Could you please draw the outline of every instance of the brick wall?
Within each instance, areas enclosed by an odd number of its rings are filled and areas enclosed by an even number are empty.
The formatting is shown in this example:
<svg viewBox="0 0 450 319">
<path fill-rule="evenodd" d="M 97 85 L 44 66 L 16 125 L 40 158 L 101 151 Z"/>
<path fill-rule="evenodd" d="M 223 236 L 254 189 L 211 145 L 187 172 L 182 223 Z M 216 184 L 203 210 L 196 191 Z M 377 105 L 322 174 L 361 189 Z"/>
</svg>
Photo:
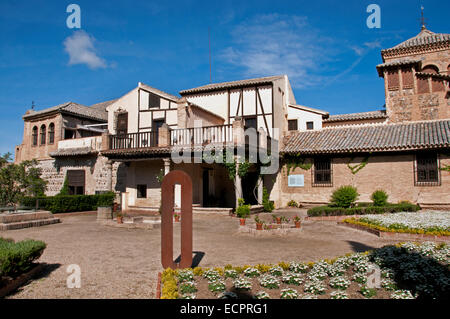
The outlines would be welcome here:
<svg viewBox="0 0 450 319">
<path fill-rule="evenodd" d="M 281 170 L 278 177 L 280 181 L 280 194 L 277 206 L 286 206 L 291 199 L 304 203 L 320 204 L 328 203 L 333 191 L 343 185 L 354 185 L 360 194 L 359 201 L 370 202 L 370 197 L 373 191 L 381 188 L 389 194 L 389 201 L 395 203 L 402 200 L 408 200 L 415 203 L 432 205 L 437 204 L 450 206 L 450 172 L 440 170 L 441 186 L 414 186 L 414 154 L 400 154 L 396 155 L 373 155 L 369 157 L 368 164 L 354 175 L 347 165 L 350 161 L 350 157 L 333 158 L 332 162 L 333 178 L 333 187 L 312 187 L 312 169 L 307 171 L 297 167 L 291 174 L 304 174 L 304 187 L 288 187 L 288 179 L 286 175 L 287 170 L 285 165 Z M 450 156 L 440 154 L 440 166 L 450 165 Z M 357 157 L 351 162 L 352 166 L 362 162 L 363 157 Z"/>
</svg>

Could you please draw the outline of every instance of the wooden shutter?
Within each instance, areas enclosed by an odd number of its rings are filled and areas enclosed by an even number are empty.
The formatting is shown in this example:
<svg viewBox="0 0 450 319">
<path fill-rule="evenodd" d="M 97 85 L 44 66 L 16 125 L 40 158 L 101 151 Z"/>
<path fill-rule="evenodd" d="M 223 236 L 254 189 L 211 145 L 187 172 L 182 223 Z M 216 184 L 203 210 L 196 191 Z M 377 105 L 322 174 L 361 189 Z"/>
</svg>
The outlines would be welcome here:
<svg viewBox="0 0 450 319">
<path fill-rule="evenodd" d="M 420 94 L 425 93 L 429 93 L 429 87 L 428 78 L 424 76 L 418 76 L 417 80 L 418 86 L 418 93 Z"/>
<path fill-rule="evenodd" d="M 83 170 L 68 170 L 67 173 L 67 177 L 69 186 L 85 186 L 85 171 Z"/>
<path fill-rule="evenodd" d="M 117 130 L 116 128 L 117 134 L 127 134 L 128 132 L 128 113 L 119 113 L 117 117 Z"/>
<path fill-rule="evenodd" d="M 413 88 L 414 83 L 413 78 L 413 74 L 412 69 L 409 69 L 406 68 L 402 69 L 402 76 L 403 88 Z"/>
<path fill-rule="evenodd" d="M 397 90 L 399 87 L 399 76 L 398 69 L 392 69 L 387 71 L 388 85 L 388 89 L 391 90 Z"/>
<path fill-rule="evenodd" d="M 444 83 L 443 80 L 439 79 L 432 78 L 432 92 L 437 92 L 444 91 L 445 89 Z"/>
</svg>

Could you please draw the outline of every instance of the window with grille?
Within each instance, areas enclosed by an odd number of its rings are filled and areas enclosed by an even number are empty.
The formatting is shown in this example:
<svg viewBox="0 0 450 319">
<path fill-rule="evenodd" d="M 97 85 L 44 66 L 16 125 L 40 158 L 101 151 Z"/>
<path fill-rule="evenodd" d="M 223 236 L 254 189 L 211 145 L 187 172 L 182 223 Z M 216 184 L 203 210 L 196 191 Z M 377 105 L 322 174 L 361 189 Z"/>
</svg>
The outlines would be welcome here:
<svg viewBox="0 0 450 319">
<path fill-rule="evenodd" d="M 53 144 L 54 143 L 54 139 L 55 129 L 54 123 L 50 123 L 48 131 L 48 134 L 49 144 Z"/>
<path fill-rule="evenodd" d="M 44 125 L 42 125 L 40 129 L 40 145 L 42 145 L 46 144 L 46 126 Z"/>
<path fill-rule="evenodd" d="M 288 120 L 288 130 L 290 131 L 294 131 L 298 130 L 298 120 L 296 119 L 292 120 Z"/>
<path fill-rule="evenodd" d="M 37 126 L 34 126 L 32 130 L 32 144 L 33 146 L 37 146 L 38 142 L 38 130 Z"/>
<path fill-rule="evenodd" d="M 316 158 L 314 159 L 313 180 L 313 186 L 332 186 L 332 165 L 331 158 L 327 158 L 323 157 L 324 158 Z"/>
<path fill-rule="evenodd" d="M 439 176 L 439 171 L 440 173 L 438 162 L 438 157 L 436 153 L 427 153 L 423 154 L 416 154 L 416 185 L 423 186 L 428 186 L 439 185 L 440 181 Z"/>
</svg>

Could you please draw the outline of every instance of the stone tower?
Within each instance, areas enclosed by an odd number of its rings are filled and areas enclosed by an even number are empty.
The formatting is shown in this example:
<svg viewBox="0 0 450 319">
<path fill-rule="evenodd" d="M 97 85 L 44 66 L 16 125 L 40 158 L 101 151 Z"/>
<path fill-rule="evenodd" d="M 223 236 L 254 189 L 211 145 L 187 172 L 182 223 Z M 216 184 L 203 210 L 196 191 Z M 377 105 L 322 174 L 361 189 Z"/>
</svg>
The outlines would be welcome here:
<svg viewBox="0 0 450 319">
<path fill-rule="evenodd" d="M 390 122 L 416 121 L 446 119 L 450 118 L 450 91 L 449 87 L 450 75 L 450 34 L 438 34 L 429 30 L 423 25 L 419 34 L 391 48 L 380 51 L 384 63 L 377 66 L 379 76 L 384 78 L 385 83 L 386 111 Z"/>
</svg>

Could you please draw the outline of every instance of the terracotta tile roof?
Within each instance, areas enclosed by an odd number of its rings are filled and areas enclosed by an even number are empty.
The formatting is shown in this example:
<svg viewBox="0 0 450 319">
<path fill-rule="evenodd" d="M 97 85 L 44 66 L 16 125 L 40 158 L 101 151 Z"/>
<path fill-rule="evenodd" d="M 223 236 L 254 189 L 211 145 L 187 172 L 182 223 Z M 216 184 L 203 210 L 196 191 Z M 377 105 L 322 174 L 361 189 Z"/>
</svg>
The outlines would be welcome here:
<svg viewBox="0 0 450 319">
<path fill-rule="evenodd" d="M 419 34 L 391 48 L 387 49 L 381 51 L 383 56 L 386 53 L 391 53 L 396 51 L 400 51 L 405 49 L 414 48 L 426 45 L 439 44 L 443 44 L 445 45 L 450 44 L 450 34 L 440 33 L 441 34 L 435 33 L 425 28 L 424 27 Z"/>
<path fill-rule="evenodd" d="M 334 115 L 330 115 L 329 118 L 323 120 L 323 122 L 333 122 L 346 121 L 357 120 L 376 119 L 380 119 L 387 118 L 386 112 L 383 110 L 379 110 L 377 111 L 373 111 L 356 113 L 342 114 Z"/>
<path fill-rule="evenodd" d="M 97 108 L 93 108 L 73 102 L 66 102 L 43 110 L 37 111 L 32 110 L 23 116 L 23 119 L 27 119 L 46 114 L 54 112 L 66 113 L 103 122 L 107 122 L 107 114 L 106 110 L 104 110 Z"/>
<path fill-rule="evenodd" d="M 81 148 L 61 149 L 58 150 L 54 152 L 51 152 L 50 155 L 52 157 L 57 157 L 72 156 L 91 155 L 98 154 L 98 152 L 89 147 L 83 147 Z"/>
<path fill-rule="evenodd" d="M 106 101 L 94 104 L 90 106 L 90 108 L 97 109 L 104 111 L 106 111 L 106 107 L 113 103 L 117 101 L 119 99 L 114 99 L 112 100 Z"/>
<path fill-rule="evenodd" d="M 164 97 L 175 102 L 179 102 L 181 98 L 176 96 L 165 92 L 150 86 L 144 83 L 140 82 L 138 83 L 138 87 L 139 87 L 151 92 Z"/>
<path fill-rule="evenodd" d="M 418 64 L 420 68 L 421 62 L 423 60 L 417 59 L 413 59 L 408 58 L 404 59 L 400 59 L 392 61 L 387 62 L 376 66 L 379 76 L 382 77 L 383 75 L 383 69 L 388 67 L 392 67 L 408 65 L 414 64 L 414 65 Z"/>
<path fill-rule="evenodd" d="M 276 80 L 282 79 L 285 75 L 281 75 L 277 76 L 273 76 L 257 78 L 243 80 L 227 82 L 217 83 L 210 84 L 198 87 L 180 91 L 180 95 L 184 95 L 197 93 L 224 89 L 241 87 L 246 86 L 266 84 L 269 84 Z"/>
<path fill-rule="evenodd" d="M 425 149 L 446 148 L 450 148 L 450 120 L 439 120 L 441 121 L 416 122 L 396 124 L 338 128 L 331 128 L 314 131 L 296 132 L 285 138 L 285 145 L 281 153 L 296 153 L 307 154 L 364 152 L 401 151 L 410 150 Z"/>
</svg>

